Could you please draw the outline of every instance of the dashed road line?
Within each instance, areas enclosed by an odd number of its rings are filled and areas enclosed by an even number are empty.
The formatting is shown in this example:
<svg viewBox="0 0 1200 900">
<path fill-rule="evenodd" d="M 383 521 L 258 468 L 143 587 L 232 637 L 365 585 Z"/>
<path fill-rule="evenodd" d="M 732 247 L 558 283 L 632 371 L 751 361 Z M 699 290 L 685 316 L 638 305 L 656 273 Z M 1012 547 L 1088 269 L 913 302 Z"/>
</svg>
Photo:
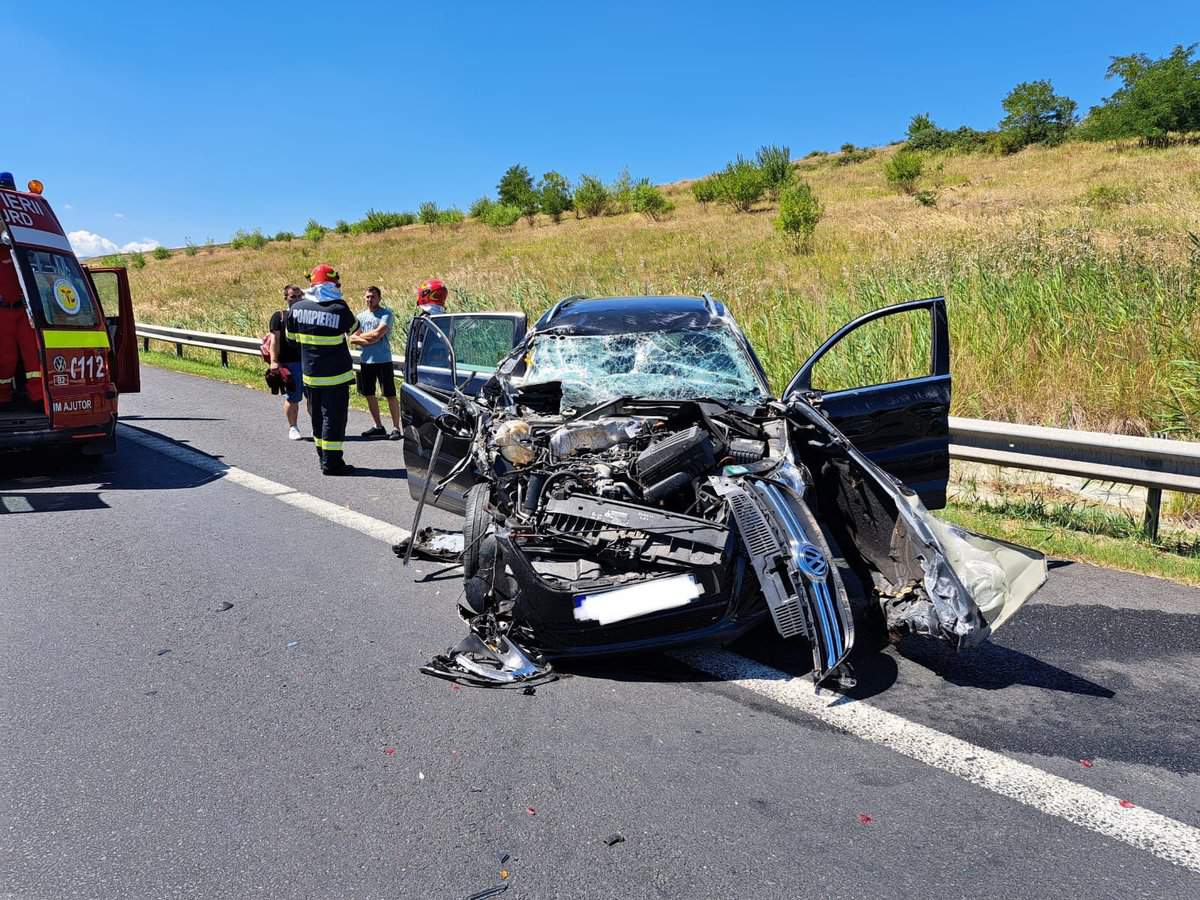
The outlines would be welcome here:
<svg viewBox="0 0 1200 900">
<path fill-rule="evenodd" d="M 389 544 L 398 543 L 409 536 L 408 530 L 292 488 L 234 466 L 227 465 L 200 451 L 133 427 L 119 425 L 121 437 L 178 461 L 230 482 L 249 489 Z"/>
<path fill-rule="evenodd" d="M 1200 873 L 1200 829 L 1013 759 L 862 702 L 830 692 L 820 693 L 808 678 L 794 676 L 725 650 L 702 650 L 673 654 L 690 666 L 810 716 L 851 735 L 886 748 L 1019 803 L 1138 848 L 1166 861 Z M 223 463 L 199 451 L 122 424 L 121 435 L 152 450 L 391 545 L 409 536 L 409 531 Z"/>
</svg>

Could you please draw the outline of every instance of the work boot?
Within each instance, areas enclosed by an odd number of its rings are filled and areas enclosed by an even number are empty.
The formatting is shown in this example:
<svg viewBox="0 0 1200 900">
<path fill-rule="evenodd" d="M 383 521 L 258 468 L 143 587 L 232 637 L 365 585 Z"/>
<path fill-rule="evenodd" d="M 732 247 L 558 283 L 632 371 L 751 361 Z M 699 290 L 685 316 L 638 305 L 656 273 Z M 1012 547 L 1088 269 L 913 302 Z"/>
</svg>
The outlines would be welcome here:
<svg viewBox="0 0 1200 900">
<path fill-rule="evenodd" d="M 378 437 L 383 437 L 387 435 L 386 430 L 381 426 L 375 426 L 361 433 L 361 436 L 365 438 Z"/>
<path fill-rule="evenodd" d="M 326 468 L 322 470 L 323 474 L 327 476 L 345 476 L 352 475 L 356 469 L 353 465 L 344 463 L 339 466 Z"/>
<path fill-rule="evenodd" d="M 402 439 L 402 432 L 398 429 L 393 429 L 388 436 L 388 439 L 392 441 L 398 441 Z"/>
</svg>

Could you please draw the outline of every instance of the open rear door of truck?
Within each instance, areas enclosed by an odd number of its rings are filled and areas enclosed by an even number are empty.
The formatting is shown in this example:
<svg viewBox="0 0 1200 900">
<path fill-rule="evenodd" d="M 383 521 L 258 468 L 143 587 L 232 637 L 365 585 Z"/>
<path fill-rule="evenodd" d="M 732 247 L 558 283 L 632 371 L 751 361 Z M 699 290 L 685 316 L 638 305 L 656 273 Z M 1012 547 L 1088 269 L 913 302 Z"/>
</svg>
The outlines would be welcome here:
<svg viewBox="0 0 1200 900">
<path fill-rule="evenodd" d="M 100 267 L 86 266 L 86 270 L 91 278 L 105 315 L 112 351 L 113 381 L 119 393 L 140 393 L 140 364 L 137 345 L 136 327 L 127 270 L 123 267 Z"/>
</svg>

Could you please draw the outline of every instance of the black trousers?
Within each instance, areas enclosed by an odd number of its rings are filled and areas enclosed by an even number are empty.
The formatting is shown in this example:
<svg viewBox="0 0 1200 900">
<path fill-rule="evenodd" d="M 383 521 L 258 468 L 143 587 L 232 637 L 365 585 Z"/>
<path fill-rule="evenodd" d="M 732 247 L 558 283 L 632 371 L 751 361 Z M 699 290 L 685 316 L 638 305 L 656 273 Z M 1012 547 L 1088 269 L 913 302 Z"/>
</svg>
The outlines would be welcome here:
<svg viewBox="0 0 1200 900">
<path fill-rule="evenodd" d="M 336 470 L 344 466 L 343 451 L 350 393 L 350 383 L 329 387 L 305 387 L 309 398 L 314 440 L 323 471 Z"/>
</svg>

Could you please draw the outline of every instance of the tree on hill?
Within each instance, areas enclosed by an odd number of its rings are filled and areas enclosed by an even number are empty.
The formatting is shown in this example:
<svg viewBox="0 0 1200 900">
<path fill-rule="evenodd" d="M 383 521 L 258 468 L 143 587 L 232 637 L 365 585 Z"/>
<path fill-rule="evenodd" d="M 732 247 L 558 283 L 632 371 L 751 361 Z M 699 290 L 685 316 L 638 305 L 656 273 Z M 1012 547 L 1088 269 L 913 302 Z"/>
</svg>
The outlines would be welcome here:
<svg viewBox="0 0 1200 900">
<path fill-rule="evenodd" d="M 1054 94 L 1052 83 L 1048 79 L 1017 84 L 1001 103 L 1007 114 L 998 125 L 1005 140 L 1005 148 L 1013 152 L 1031 144 L 1055 145 L 1063 141 L 1075 123 L 1076 102 L 1065 96 Z"/>
<path fill-rule="evenodd" d="M 1123 85 L 1090 111 L 1080 130 L 1080 136 L 1092 140 L 1137 137 L 1146 145 L 1162 146 L 1168 143 L 1170 132 L 1200 132 L 1200 60 L 1192 60 L 1197 45 L 1178 45 L 1164 58 L 1153 60 L 1143 53 L 1113 57 L 1105 78 L 1119 78 Z"/>
<path fill-rule="evenodd" d="M 541 210 L 547 214 L 556 224 L 560 221 L 563 213 L 569 211 L 573 208 L 572 188 L 568 180 L 562 175 L 554 171 L 544 173 L 538 188 L 538 192 Z"/>
<path fill-rule="evenodd" d="M 503 175 L 498 185 L 498 196 L 500 204 L 523 207 L 529 196 L 534 193 L 533 181 L 526 167 L 519 165 L 513 165 Z"/>
</svg>

